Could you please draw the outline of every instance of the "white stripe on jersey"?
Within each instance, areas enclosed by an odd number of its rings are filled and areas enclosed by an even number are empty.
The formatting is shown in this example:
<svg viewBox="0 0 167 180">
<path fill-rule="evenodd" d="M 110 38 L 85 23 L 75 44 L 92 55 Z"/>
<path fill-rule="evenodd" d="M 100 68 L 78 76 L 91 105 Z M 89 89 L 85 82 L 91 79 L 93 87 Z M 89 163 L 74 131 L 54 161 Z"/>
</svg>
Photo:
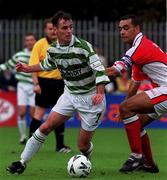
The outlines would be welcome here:
<svg viewBox="0 0 167 180">
<path fill-rule="evenodd" d="M 127 51 L 126 50 L 126 55 L 130 57 L 132 56 L 138 47 L 141 42 L 142 38 L 143 38 L 143 34 L 141 33 L 139 33 L 135 38 L 133 42 L 133 44 L 131 48 Z"/>
<path fill-rule="evenodd" d="M 153 63 L 145 64 L 142 68 L 143 72 L 149 76 L 149 77 L 152 81 L 160 86 L 162 85 L 166 85 L 167 87 L 167 65 L 164 64 L 160 62 L 151 62 Z"/>
</svg>

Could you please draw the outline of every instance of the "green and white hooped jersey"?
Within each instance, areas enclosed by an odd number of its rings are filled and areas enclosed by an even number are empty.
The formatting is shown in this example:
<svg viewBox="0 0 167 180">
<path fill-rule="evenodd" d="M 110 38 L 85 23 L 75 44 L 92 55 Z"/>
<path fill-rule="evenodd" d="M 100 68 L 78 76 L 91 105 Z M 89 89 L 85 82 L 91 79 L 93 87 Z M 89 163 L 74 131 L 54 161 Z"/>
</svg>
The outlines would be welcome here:
<svg viewBox="0 0 167 180">
<path fill-rule="evenodd" d="M 72 38 L 71 43 L 67 46 L 62 46 L 57 42 L 52 44 L 50 48 L 48 49 L 46 58 L 40 63 L 40 67 L 44 70 L 52 70 L 58 68 L 60 71 L 63 78 L 65 82 L 65 89 L 74 94 L 81 94 L 89 92 L 95 89 L 97 84 L 101 83 L 106 84 L 110 81 L 107 75 L 106 75 L 104 66 L 103 66 L 101 61 L 98 56 L 93 49 L 91 44 L 88 42 L 82 39 L 77 38 L 73 35 Z"/>
<path fill-rule="evenodd" d="M 4 71 L 8 69 L 11 70 L 15 70 L 15 65 L 20 61 L 21 62 L 28 64 L 30 57 L 31 52 L 27 49 L 23 49 L 23 50 L 18 52 L 14 55 L 13 56 L 13 57 L 3 64 L 0 64 L 0 71 Z M 31 83 L 32 85 L 32 74 L 28 73 L 21 72 L 17 72 L 15 71 L 15 78 L 20 82 Z"/>
</svg>

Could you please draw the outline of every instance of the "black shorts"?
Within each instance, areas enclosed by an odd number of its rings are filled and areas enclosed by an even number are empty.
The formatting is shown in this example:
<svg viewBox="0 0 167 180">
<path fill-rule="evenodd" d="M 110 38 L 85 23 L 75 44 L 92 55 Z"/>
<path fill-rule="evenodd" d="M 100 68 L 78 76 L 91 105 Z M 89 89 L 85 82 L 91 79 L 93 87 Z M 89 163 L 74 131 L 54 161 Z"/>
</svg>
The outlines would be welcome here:
<svg viewBox="0 0 167 180">
<path fill-rule="evenodd" d="M 62 80 L 58 80 L 54 79 L 44 78 L 38 77 L 39 84 L 41 88 L 41 94 L 36 94 L 35 99 L 35 104 L 38 106 L 45 108 L 49 108 L 53 107 L 56 103 L 58 99 L 62 94 L 64 91 L 64 81 Z"/>
</svg>

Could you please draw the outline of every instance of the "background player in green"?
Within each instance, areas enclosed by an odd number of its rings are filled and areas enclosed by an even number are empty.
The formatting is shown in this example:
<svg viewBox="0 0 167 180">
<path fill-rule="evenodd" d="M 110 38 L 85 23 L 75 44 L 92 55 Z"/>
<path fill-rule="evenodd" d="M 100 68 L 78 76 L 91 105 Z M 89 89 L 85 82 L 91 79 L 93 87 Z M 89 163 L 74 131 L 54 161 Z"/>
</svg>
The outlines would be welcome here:
<svg viewBox="0 0 167 180">
<path fill-rule="evenodd" d="M 21 137 L 20 138 L 20 142 L 21 144 L 25 144 L 26 142 L 26 122 L 25 118 L 26 110 L 26 106 L 29 105 L 30 107 L 30 113 L 31 117 L 33 117 L 35 102 L 34 103 L 35 95 L 35 94 L 33 90 L 34 86 L 32 82 L 32 74 L 27 74 L 23 72 L 15 72 L 15 77 L 18 82 L 17 87 L 17 93 L 18 113 L 18 117 L 17 122 Z M 10 70 L 14 70 L 15 68 L 16 63 L 21 62 L 28 64 L 30 57 L 32 49 L 36 41 L 36 39 L 33 33 L 28 33 L 27 35 L 26 33 L 24 40 L 24 44 L 25 48 L 22 50 L 13 55 L 11 59 L 9 59 L 6 63 L 2 64 L 0 64 L 0 72 L 8 69 Z"/>
</svg>

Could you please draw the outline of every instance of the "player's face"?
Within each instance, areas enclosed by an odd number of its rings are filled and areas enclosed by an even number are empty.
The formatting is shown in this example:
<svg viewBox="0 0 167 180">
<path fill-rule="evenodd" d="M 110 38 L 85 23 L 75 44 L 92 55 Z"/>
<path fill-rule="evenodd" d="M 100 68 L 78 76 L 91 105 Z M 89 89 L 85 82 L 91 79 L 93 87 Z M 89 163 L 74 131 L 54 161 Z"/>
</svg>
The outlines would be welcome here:
<svg viewBox="0 0 167 180">
<path fill-rule="evenodd" d="M 56 39 L 56 35 L 54 31 L 53 24 L 51 23 L 47 23 L 46 27 L 45 27 L 44 31 L 46 35 L 49 39 L 51 41 L 55 41 Z"/>
<path fill-rule="evenodd" d="M 133 41 L 135 37 L 139 32 L 139 26 L 135 26 L 132 24 L 131 19 L 126 19 L 128 20 L 121 20 L 119 24 L 119 30 L 122 41 L 126 43 L 131 43 L 129 44 L 133 43 Z"/>
<path fill-rule="evenodd" d="M 25 42 L 24 43 L 26 48 L 31 51 L 33 47 L 36 42 L 36 40 L 34 36 L 33 35 L 29 35 L 25 37 Z"/>
<path fill-rule="evenodd" d="M 69 45 L 71 41 L 73 32 L 73 24 L 72 20 L 67 20 L 62 19 L 58 21 L 60 22 L 59 23 L 58 26 L 55 27 L 55 31 L 57 36 L 57 38 L 60 44 L 65 45 Z"/>
</svg>

